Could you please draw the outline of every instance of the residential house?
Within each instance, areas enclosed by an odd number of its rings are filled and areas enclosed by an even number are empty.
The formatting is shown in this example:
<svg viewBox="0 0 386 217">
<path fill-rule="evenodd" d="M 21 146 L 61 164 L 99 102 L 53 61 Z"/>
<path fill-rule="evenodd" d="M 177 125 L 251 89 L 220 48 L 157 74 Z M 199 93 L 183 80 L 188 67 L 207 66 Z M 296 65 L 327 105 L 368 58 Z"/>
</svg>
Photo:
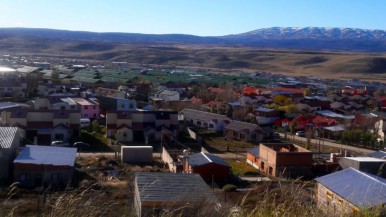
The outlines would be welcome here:
<svg viewBox="0 0 386 217">
<path fill-rule="evenodd" d="M 187 213 L 187 209 L 191 208 L 193 213 L 197 213 L 197 209 L 204 205 L 212 208 L 216 206 L 217 201 L 211 192 L 211 191 L 207 185 L 200 176 L 199 174 L 173 173 L 147 172 L 143 172 L 141 173 L 135 173 L 134 184 L 134 205 L 137 216 L 141 217 L 146 216 L 161 216 L 166 215 L 162 212 L 166 210 L 171 210 L 177 214 L 181 212 Z"/>
<path fill-rule="evenodd" d="M 99 96 L 97 97 L 100 109 L 101 114 L 106 114 L 107 111 L 133 111 L 137 110 L 137 101 L 132 99 L 119 98 L 113 97 Z"/>
<path fill-rule="evenodd" d="M 197 127 L 204 128 L 210 131 L 219 132 L 223 133 L 223 132 L 225 125 L 230 123 L 231 119 L 224 115 L 216 114 L 213 113 L 196 110 L 190 109 L 183 109 L 183 110 L 179 112 L 179 120 L 183 120 L 186 123 L 191 124 Z"/>
<path fill-rule="evenodd" d="M 160 100 L 168 102 L 169 101 L 179 101 L 180 99 L 180 95 L 177 91 L 163 90 L 159 90 L 158 92 L 154 93 L 150 93 L 149 96 L 149 100 L 156 101 Z"/>
<path fill-rule="evenodd" d="M 165 137 L 176 138 L 178 134 L 178 117 L 177 112 L 173 111 L 161 111 L 125 111 L 121 112 L 115 111 L 110 111 L 106 113 L 106 137 L 112 138 L 116 138 L 120 142 L 142 142 L 159 141 Z"/>
<path fill-rule="evenodd" d="M 262 107 L 260 107 L 254 110 L 255 112 L 256 117 L 255 117 L 258 124 L 261 125 L 268 124 L 272 124 L 277 120 L 280 118 L 280 111 L 273 109 L 266 108 Z"/>
<path fill-rule="evenodd" d="M 219 181 L 223 181 L 229 178 L 231 174 L 231 166 L 223 159 L 212 154 L 206 153 L 200 152 L 202 153 L 197 153 L 190 155 L 185 162 L 184 171 L 188 173 L 196 173 L 200 174 L 203 179 L 207 182 L 213 180 Z"/>
<path fill-rule="evenodd" d="M 26 138 L 29 142 L 37 144 L 37 143 L 47 145 L 51 143 L 51 141 L 58 140 L 66 141 L 72 138 L 80 136 L 80 121 L 81 117 L 79 111 L 63 110 L 44 110 L 18 109 L 9 111 L 6 110 L 1 113 L 2 120 L 6 120 L 8 126 L 18 126 L 21 130 L 22 136 Z"/>
<path fill-rule="evenodd" d="M 386 202 L 386 179 L 362 172 L 350 167 L 340 171 L 327 175 L 315 179 L 317 183 L 316 192 L 316 206 L 321 210 L 331 216 L 356 216 L 360 210 L 371 209 L 379 206 L 383 206 Z"/>
<path fill-rule="evenodd" d="M 0 127 L 0 183 L 4 183 L 8 181 L 8 180 L 11 176 L 11 169 L 13 160 L 16 158 L 16 154 L 21 140 L 20 134 L 20 130 L 16 127 Z"/>
<path fill-rule="evenodd" d="M 76 103 L 77 103 L 80 108 L 80 113 L 82 118 L 99 119 L 100 111 L 99 104 L 96 100 L 89 98 L 90 99 L 78 98 L 70 98 Z"/>
<path fill-rule="evenodd" d="M 262 142 L 265 136 L 265 132 L 263 130 L 259 125 L 245 122 L 237 121 L 232 121 L 224 127 L 224 136 L 229 139 L 244 140 L 244 141 L 255 142 Z"/>
<path fill-rule="evenodd" d="M 264 173 L 271 176 L 275 177 L 286 178 L 293 178 L 297 177 L 308 176 L 312 174 L 313 153 L 306 149 L 294 144 L 289 144 L 261 143 L 259 146 L 259 158 L 258 162 L 259 170 Z"/>
<path fill-rule="evenodd" d="M 75 167 L 75 161 L 77 150 L 76 148 L 47 146 L 27 145 L 20 153 L 14 161 L 14 181 L 19 182 L 22 186 L 31 187 L 48 186 L 48 185 L 65 187 L 72 184 Z"/>
<path fill-rule="evenodd" d="M 257 169 L 259 169 L 259 163 L 260 165 L 259 158 L 259 150 L 260 150 L 259 146 L 254 147 L 249 149 L 247 149 L 247 158 L 246 162 Z"/>
<path fill-rule="evenodd" d="M 25 93 L 26 87 L 24 84 L 17 80 L 0 79 L 0 97 L 6 97 L 23 98 L 25 97 Z"/>
<path fill-rule="evenodd" d="M 385 178 L 386 178 L 386 168 L 384 168 L 386 163 L 386 159 L 377 158 L 371 157 L 344 157 L 339 160 L 339 165 L 344 169 L 351 167 L 363 172 L 364 172 Z"/>
<path fill-rule="evenodd" d="M 96 96 L 114 97 L 119 98 L 126 98 L 126 93 L 124 91 L 120 90 L 111 89 L 102 87 L 98 87 L 95 91 Z"/>
</svg>

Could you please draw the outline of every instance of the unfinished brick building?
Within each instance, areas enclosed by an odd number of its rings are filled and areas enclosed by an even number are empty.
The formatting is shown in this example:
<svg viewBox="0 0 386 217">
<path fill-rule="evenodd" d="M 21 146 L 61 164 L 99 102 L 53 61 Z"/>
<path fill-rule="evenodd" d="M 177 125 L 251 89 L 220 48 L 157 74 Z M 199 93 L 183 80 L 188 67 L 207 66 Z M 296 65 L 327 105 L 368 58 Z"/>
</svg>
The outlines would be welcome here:
<svg viewBox="0 0 386 217">
<path fill-rule="evenodd" d="M 294 144 L 261 143 L 259 147 L 259 152 L 258 160 L 259 170 L 264 173 L 273 177 L 288 178 L 304 177 L 312 174 L 313 153 L 306 149 Z"/>
</svg>

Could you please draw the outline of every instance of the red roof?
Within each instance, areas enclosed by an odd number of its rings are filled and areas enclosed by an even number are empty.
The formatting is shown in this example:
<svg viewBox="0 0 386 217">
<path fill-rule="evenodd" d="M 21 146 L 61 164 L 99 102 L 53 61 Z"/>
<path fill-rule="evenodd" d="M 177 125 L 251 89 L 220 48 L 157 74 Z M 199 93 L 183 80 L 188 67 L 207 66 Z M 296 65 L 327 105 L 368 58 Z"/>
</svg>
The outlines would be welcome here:
<svg viewBox="0 0 386 217">
<path fill-rule="evenodd" d="M 327 126 L 325 125 L 332 126 L 337 124 L 335 123 L 337 123 L 335 119 L 326 117 L 318 116 L 317 116 L 311 121 L 317 126 Z"/>
<path fill-rule="evenodd" d="M 198 98 L 197 98 L 193 96 L 190 100 L 191 103 L 193 104 L 197 104 L 202 103 L 202 99 Z"/>
<path fill-rule="evenodd" d="M 212 106 L 219 106 L 223 104 L 222 102 L 215 101 L 211 101 L 209 102 L 205 105 Z"/>
<path fill-rule="evenodd" d="M 304 89 L 292 88 L 282 87 L 280 87 L 276 89 L 276 91 L 285 92 L 299 93 L 304 94 Z"/>
<path fill-rule="evenodd" d="M 224 91 L 224 89 L 220 88 L 210 87 L 207 89 L 213 93 L 220 93 Z"/>
</svg>

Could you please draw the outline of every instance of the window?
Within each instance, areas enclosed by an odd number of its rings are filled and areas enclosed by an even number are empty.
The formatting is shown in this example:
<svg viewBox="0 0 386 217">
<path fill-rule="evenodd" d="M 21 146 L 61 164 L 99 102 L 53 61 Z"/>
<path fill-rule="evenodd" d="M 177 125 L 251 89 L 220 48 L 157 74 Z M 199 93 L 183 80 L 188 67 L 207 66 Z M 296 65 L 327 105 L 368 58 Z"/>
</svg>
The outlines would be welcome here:
<svg viewBox="0 0 386 217">
<path fill-rule="evenodd" d="M 338 201 L 340 205 L 342 205 L 344 201 L 342 200 L 344 199 L 339 198 Z"/>
<path fill-rule="evenodd" d="M 71 105 L 70 107 L 72 110 L 76 109 L 76 106 L 75 105 Z"/>
<path fill-rule="evenodd" d="M 93 105 L 93 109 L 96 109 L 96 105 Z"/>
<path fill-rule="evenodd" d="M 236 137 L 238 137 L 238 132 L 233 132 L 233 136 Z"/>
<path fill-rule="evenodd" d="M 23 174 L 19 175 L 19 178 L 20 182 L 26 182 L 30 180 L 30 175 L 28 174 Z"/>
<path fill-rule="evenodd" d="M 327 191 L 326 193 L 327 195 L 328 200 L 329 199 L 333 199 L 333 193 L 329 191 Z"/>
<path fill-rule="evenodd" d="M 189 122 L 193 124 L 193 120 L 189 120 L 191 121 Z"/>
<path fill-rule="evenodd" d="M 61 110 L 65 110 L 66 109 L 65 106 L 61 106 L 60 108 Z"/>
<path fill-rule="evenodd" d="M 96 118 L 96 113 L 95 114 L 94 112 L 93 117 Z"/>
<path fill-rule="evenodd" d="M 212 128 L 215 126 L 213 124 L 209 124 L 209 127 Z"/>
<path fill-rule="evenodd" d="M 256 138 L 256 134 L 252 134 L 251 137 L 252 140 L 255 140 Z"/>
<path fill-rule="evenodd" d="M 124 109 L 125 108 L 125 104 L 123 103 L 121 103 L 120 106 L 121 109 Z"/>
<path fill-rule="evenodd" d="M 201 126 L 201 121 L 197 121 L 197 125 Z"/>
<path fill-rule="evenodd" d="M 64 140 L 64 135 L 62 134 L 55 134 L 54 138 L 55 136 L 55 140 Z"/>
<path fill-rule="evenodd" d="M 127 137 L 127 133 L 125 133 L 127 132 L 123 133 L 123 137 Z"/>
<path fill-rule="evenodd" d="M 87 110 L 88 110 L 88 106 L 84 106 L 84 109 Z"/>
<path fill-rule="evenodd" d="M 204 127 L 207 127 L 208 125 L 205 121 L 204 123 Z"/>
<path fill-rule="evenodd" d="M 273 175 L 273 168 L 271 167 L 269 167 L 269 175 Z"/>
<path fill-rule="evenodd" d="M 245 139 L 245 134 L 240 134 L 240 139 Z"/>
<path fill-rule="evenodd" d="M 52 173 L 51 178 L 52 183 L 56 184 L 59 183 L 60 179 L 60 174 L 53 174 Z"/>
<path fill-rule="evenodd" d="M 261 169 L 264 170 L 265 163 L 263 162 L 261 162 Z"/>
<path fill-rule="evenodd" d="M 352 214 L 356 216 L 358 213 L 359 209 L 358 209 L 354 207 L 352 209 Z"/>
</svg>

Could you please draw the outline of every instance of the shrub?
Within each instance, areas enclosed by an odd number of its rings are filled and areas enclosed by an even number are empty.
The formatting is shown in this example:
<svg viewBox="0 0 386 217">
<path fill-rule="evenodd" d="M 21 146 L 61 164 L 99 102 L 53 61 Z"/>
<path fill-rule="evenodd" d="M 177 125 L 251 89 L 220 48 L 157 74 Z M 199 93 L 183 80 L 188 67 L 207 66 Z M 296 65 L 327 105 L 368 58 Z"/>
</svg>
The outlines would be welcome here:
<svg viewBox="0 0 386 217">
<path fill-rule="evenodd" d="M 237 190 L 237 187 L 236 186 L 231 184 L 228 184 L 226 185 L 221 189 L 225 192 L 233 192 Z"/>
</svg>

